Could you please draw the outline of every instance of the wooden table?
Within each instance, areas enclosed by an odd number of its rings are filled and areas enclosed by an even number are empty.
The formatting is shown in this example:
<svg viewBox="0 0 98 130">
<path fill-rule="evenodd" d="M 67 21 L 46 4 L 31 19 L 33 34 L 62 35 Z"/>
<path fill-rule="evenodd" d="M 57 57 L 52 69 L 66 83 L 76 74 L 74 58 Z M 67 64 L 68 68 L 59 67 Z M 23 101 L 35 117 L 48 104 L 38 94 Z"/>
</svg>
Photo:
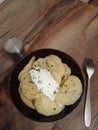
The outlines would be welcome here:
<svg viewBox="0 0 98 130">
<path fill-rule="evenodd" d="M 58 121 L 49 123 L 50 122 L 44 123 L 29 120 L 25 117 L 16 109 L 11 100 L 8 90 L 8 80 L 9 74 L 7 71 L 6 74 L 7 76 L 4 81 L 0 86 L 0 130 L 80 130 L 98 130 L 98 80 L 97 82 L 98 76 L 98 1 L 96 0 L 92 1 L 88 4 L 83 3 L 78 0 L 68 0 L 64 1 L 60 0 L 55 0 L 51 1 L 45 0 L 43 2 L 40 0 L 29 0 L 29 3 L 27 0 L 21 1 L 23 0 L 17 1 L 18 0 L 10 1 L 12 0 L 7 0 L 2 4 L 0 6 L 0 58 L 7 70 L 11 67 L 15 67 L 13 62 L 3 49 L 3 45 L 5 41 L 9 38 L 13 37 L 17 37 L 21 39 L 25 45 L 25 49 L 27 54 L 34 50 L 42 48 L 53 48 L 58 49 L 67 53 L 75 59 L 82 69 L 82 64 L 85 58 L 89 57 L 94 59 L 95 67 L 95 72 L 91 80 L 91 94 L 92 116 L 92 121 L 90 127 L 86 128 L 84 124 L 83 113 L 84 113 L 85 91 L 81 101 L 77 108 L 70 114 L 64 118 Z M 85 89 L 86 91 L 86 83 L 85 85 Z M 84 77 L 85 80 L 85 74 Z"/>
</svg>

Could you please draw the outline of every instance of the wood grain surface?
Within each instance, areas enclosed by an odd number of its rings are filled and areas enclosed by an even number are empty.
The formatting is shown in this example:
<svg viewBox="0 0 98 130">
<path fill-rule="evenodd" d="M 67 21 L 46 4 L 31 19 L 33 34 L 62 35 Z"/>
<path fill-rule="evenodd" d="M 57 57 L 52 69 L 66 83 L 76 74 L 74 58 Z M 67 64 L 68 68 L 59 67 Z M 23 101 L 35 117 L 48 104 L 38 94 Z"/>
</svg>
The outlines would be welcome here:
<svg viewBox="0 0 98 130">
<path fill-rule="evenodd" d="M 14 67 L 14 64 L 10 57 L 7 55 L 3 48 L 4 42 L 8 39 L 12 37 L 17 37 L 21 39 L 25 45 L 25 49 L 27 54 L 37 49 L 44 48 L 51 48 L 58 49 L 72 56 L 77 62 L 80 66 L 83 71 L 82 65 L 85 58 L 89 57 L 93 59 L 95 64 L 95 72 L 91 80 L 91 94 L 92 116 L 92 122 L 89 128 L 85 128 L 83 116 L 84 110 L 85 95 L 86 87 L 86 79 L 85 82 L 85 90 L 81 101 L 77 108 L 70 114 L 64 118 L 58 121 L 49 123 L 50 122 L 44 123 L 29 120 L 25 117 L 16 109 L 11 100 L 8 89 L 8 76 L 0 86 L 0 130 L 80 130 L 98 130 L 98 80 L 97 82 L 98 74 L 98 1 L 96 0 L 91 1 L 88 5 L 78 0 L 52 0 L 54 1 L 42 0 L 44 1 L 38 0 L 24 0 L 16 1 L 18 0 L 10 1 L 12 0 L 7 0 L 0 5 L 0 66 L 1 66 L 0 70 L 2 70 L 2 66 L 5 66 L 6 70 L 10 69 L 10 68 Z M 5 74 L 10 74 L 6 72 Z M 0 74 L 0 79 L 2 76 Z M 85 80 L 85 73 L 84 76 Z"/>
</svg>

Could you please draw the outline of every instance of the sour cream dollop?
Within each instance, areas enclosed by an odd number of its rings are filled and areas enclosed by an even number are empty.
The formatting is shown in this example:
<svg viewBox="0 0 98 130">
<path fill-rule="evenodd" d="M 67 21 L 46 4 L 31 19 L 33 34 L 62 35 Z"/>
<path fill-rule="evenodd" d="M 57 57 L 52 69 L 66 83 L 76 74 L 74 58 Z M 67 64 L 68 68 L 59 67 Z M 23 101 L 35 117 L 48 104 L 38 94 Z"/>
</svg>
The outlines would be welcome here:
<svg viewBox="0 0 98 130">
<path fill-rule="evenodd" d="M 34 83 L 36 85 L 37 89 L 41 91 L 42 93 L 43 91 L 43 94 L 47 96 L 52 100 L 54 100 L 54 99 L 57 94 L 59 89 L 59 85 L 53 78 L 50 72 L 47 70 L 40 68 L 35 68 L 29 71 L 33 84 Z"/>
</svg>

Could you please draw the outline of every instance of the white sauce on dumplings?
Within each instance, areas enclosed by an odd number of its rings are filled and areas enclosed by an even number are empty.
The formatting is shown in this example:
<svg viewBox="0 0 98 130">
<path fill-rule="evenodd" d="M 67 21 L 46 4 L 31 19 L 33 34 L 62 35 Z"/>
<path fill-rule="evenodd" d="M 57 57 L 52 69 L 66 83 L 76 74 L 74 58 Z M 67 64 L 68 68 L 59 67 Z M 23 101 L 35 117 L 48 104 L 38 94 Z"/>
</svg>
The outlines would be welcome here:
<svg viewBox="0 0 98 130">
<path fill-rule="evenodd" d="M 59 90 L 59 85 L 53 78 L 50 72 L 47 70 L 39 68 L 35 68 L 29 71 L 33 84 L 34 83 L 37 87 L 39 91 L 40 89 L 40 91 L 44 93 L 43 94 L 47 96 L 52 100 L 54 100 L 54 99 L 57 94 Z"/>
</svg>

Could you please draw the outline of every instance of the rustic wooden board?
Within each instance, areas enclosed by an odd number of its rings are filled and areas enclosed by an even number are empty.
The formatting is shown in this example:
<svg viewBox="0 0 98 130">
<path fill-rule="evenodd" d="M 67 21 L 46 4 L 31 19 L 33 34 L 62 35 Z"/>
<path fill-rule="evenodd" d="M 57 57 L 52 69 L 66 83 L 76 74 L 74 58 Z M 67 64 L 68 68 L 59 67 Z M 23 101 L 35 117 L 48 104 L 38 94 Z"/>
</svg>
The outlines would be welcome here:
<svg viewBox="0 0 98 130">
<path fill-rule="evenodd" d="M 30 0 L 30 3 L 26 0 L 21 1 L 13 0 L 15 1 L 8 0 L 1 5 L 0 6 L 0 58 L 4 66 L 6 64 L 7 68 L 14 65 L 10 58 L 6 54 L 3 49 L 3 45 L 6 40 L 11 37 L 16 36 L 22 40 L 25 45 L 26 52 L 29 53 L 34 50 L 42 48 L 53 48 L 61 50 L 70 55 L 78 62 L 82 69 L 82 64 L 85 57 L 89 57 L 93 58 L 96 67 L 94 75 L 91 81 L 91 90 L 92 112 L 92 122 L 89 130 L 98 130 L 98 100 L 97 102 L 98 96 L 98 82 L 97 84 L 98 76 L 98 20 L 98 0 L 91 1 L 88 5 L 83 3 L 78 0 L 74 1 L 75 0 L 68 0 L 64 1 L 60 0 L 56 1 L 56 0 L 51 1 L 45 0 L 44 1 L 38 0 L 40 1 Z M 30 129 L 35 130 L 77 130 L 87 130 L 84 124 L 83 116 L 85 93 L 84 94 L 81 102 L 77 108 L 71 114 L 59 121 L 50 123 L 41 123 L 29 120 L 19 113 L 11 101 L 8 90 L 8 82 L 6 78 L 0 89 L 0 129 L 6 129 L 11 130 L 9 129 L 18 130 L 26 130 Z M 36 8 L 32 8 L 33 6 L 37 6 Z M 32 1 L 35 3 L 33 5 Z"/>
</svg>

